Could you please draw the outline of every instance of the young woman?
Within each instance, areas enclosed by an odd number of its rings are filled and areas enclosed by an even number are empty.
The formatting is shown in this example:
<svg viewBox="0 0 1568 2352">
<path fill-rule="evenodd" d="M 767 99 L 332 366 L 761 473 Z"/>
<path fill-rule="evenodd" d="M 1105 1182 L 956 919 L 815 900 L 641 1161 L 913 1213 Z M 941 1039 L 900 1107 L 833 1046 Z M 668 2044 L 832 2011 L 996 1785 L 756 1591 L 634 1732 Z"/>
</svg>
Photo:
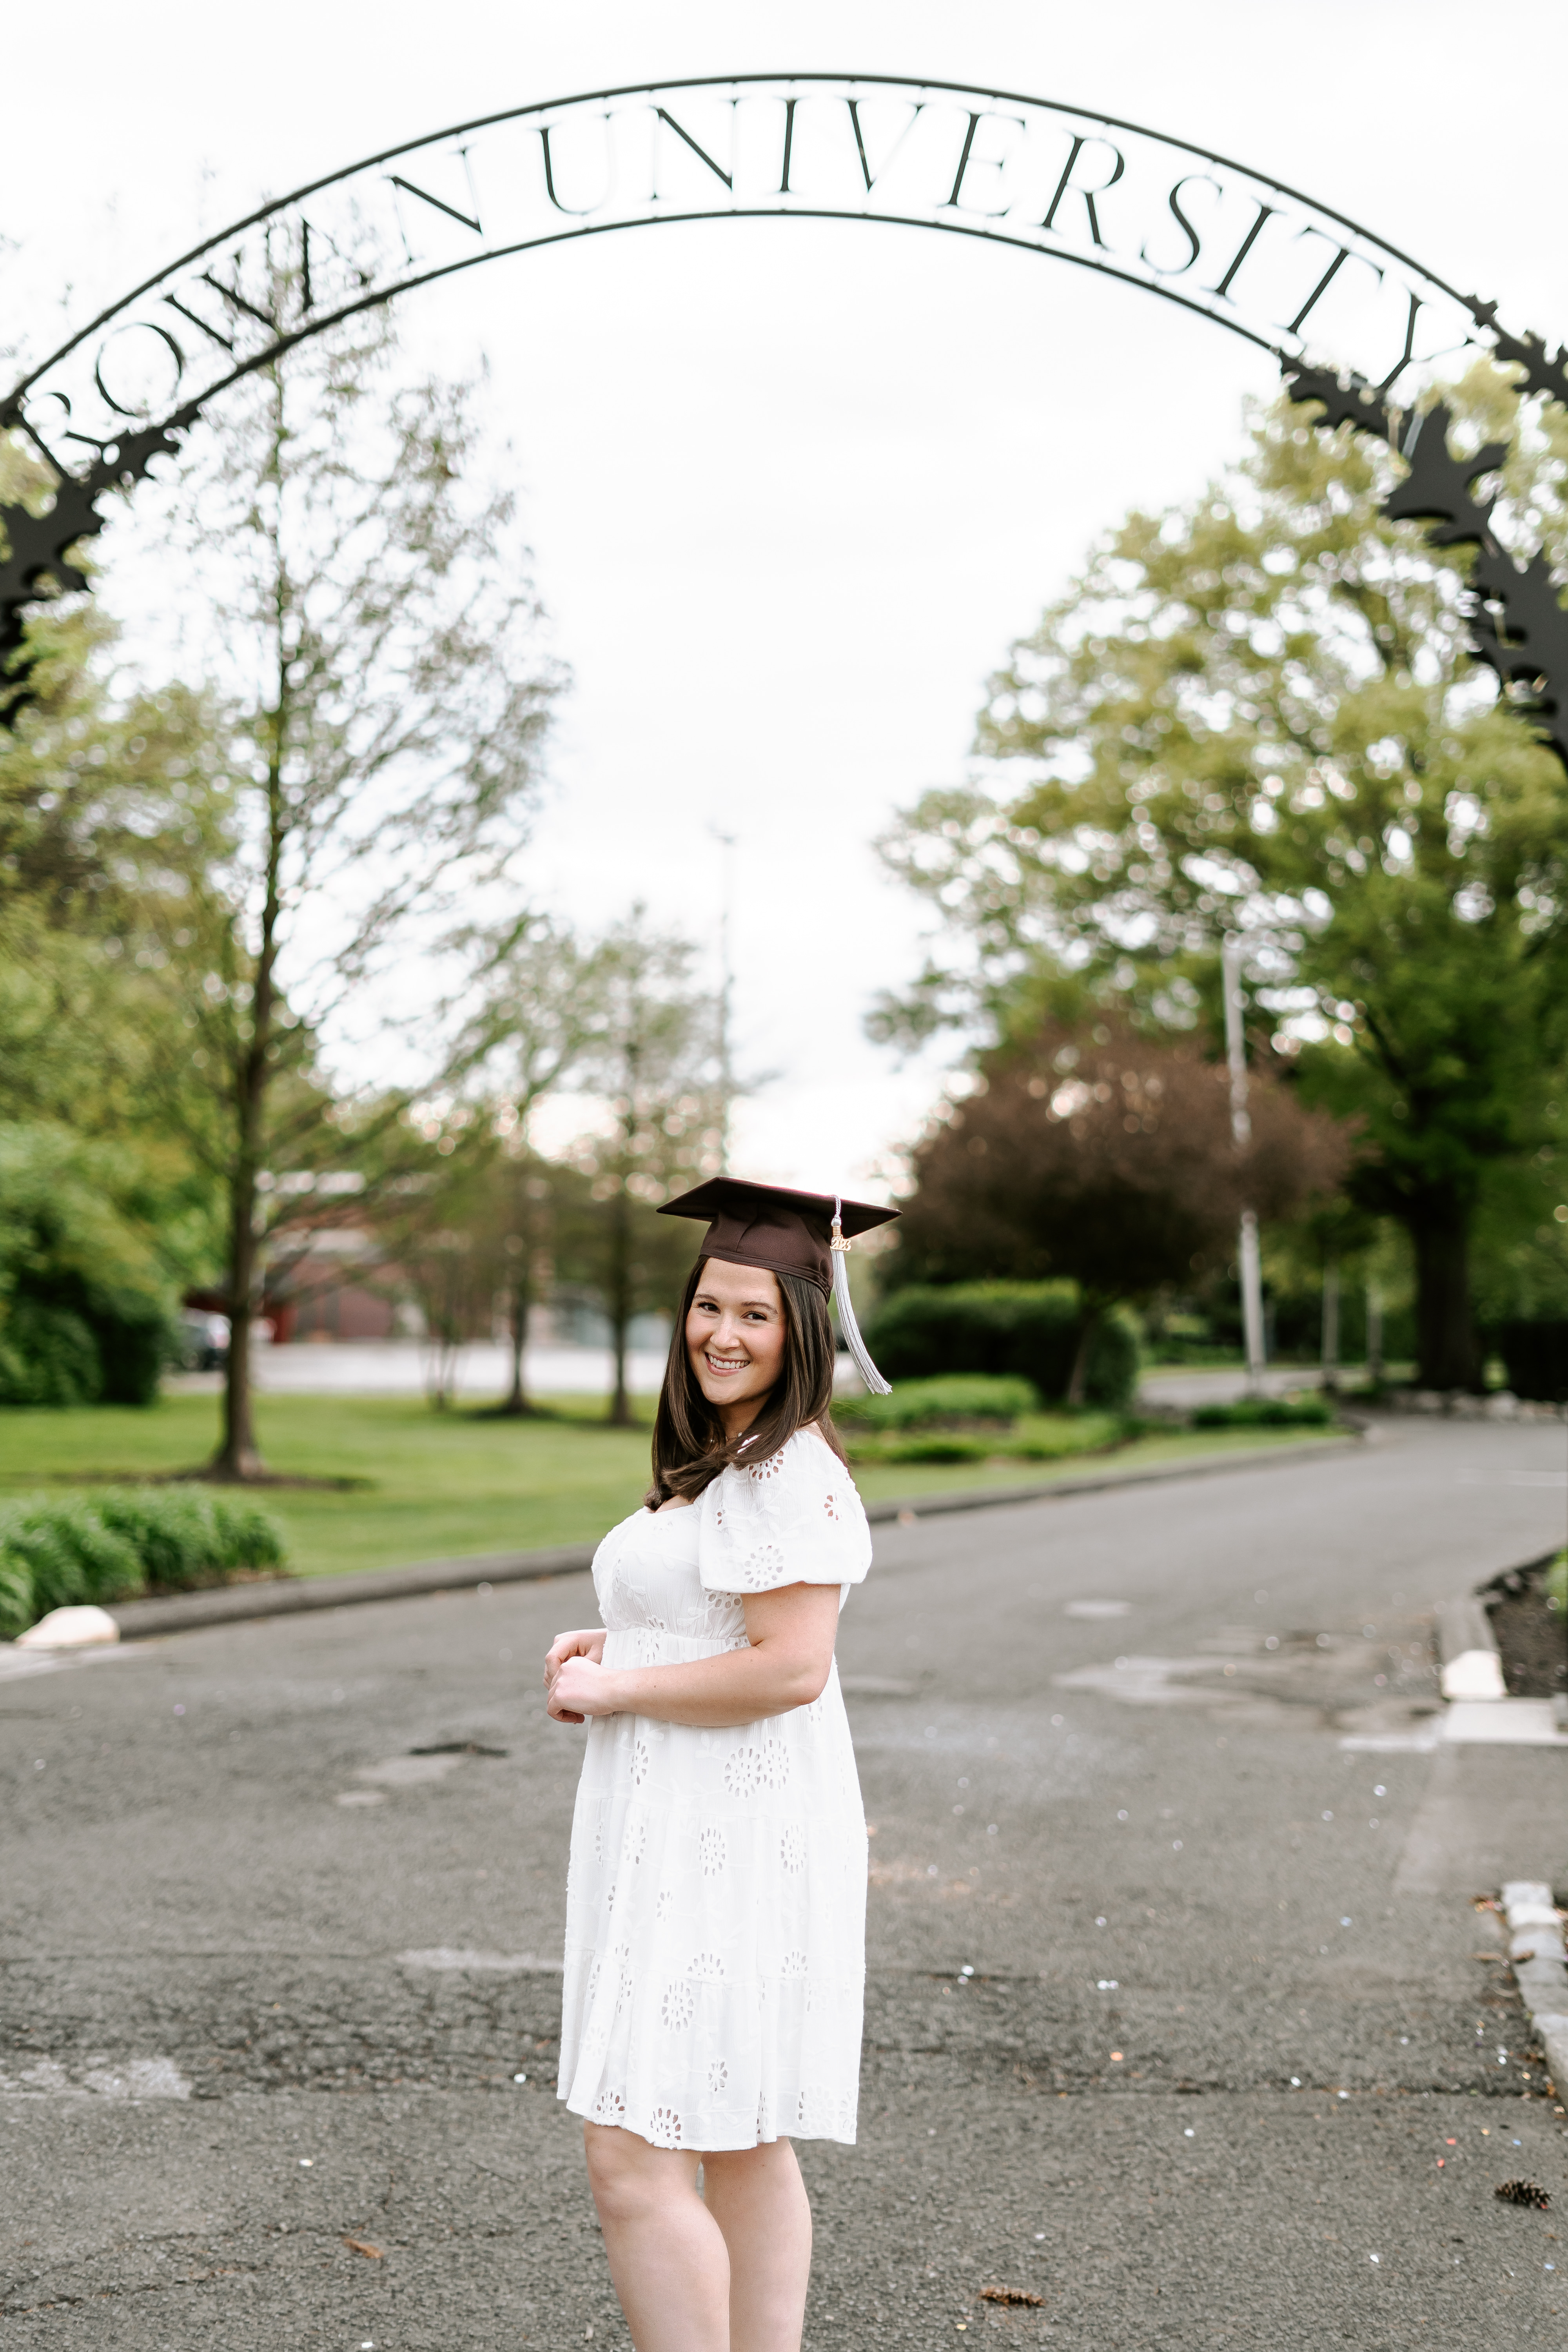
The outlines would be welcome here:
<svg viewBox="0 0 1568 2352">
<path fill-rule="evenodd" d="M 884 1223 L 892 1212 L 720 1178 L 668 1204 L 667 1213 L 711 1220 L 674 1332 L 654 1433 L 652 1486 L 643 1508 L 607 1535 L 593 1563 L 603 1627 L 560 1634 L 544 1663 L 550 1715 L 591 1725 L 571 1841 L 559 2095 L 584 2121 L 589 2174 L 615 2284 L 637 2352 L 797 2352 L 812 2249 L 810 2214 L 790 2137 L 855 2138 L 863 1991 L 866 1834 L 854 1756 L 833 1659 L 838 1609 L 870 1564 L 868 1527 L 830 1418 L 835 1347 L 826 1307 L 840 1236 Z"/>
</svg>

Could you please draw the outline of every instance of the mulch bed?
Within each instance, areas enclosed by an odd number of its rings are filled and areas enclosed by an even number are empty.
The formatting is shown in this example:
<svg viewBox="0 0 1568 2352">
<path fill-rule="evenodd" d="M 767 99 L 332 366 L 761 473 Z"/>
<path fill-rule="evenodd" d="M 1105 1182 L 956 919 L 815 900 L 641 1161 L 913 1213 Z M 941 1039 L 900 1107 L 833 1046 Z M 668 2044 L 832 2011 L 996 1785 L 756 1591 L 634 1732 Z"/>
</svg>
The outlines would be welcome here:
<svg viewBox="0 0 1568 2352">
<path fill-rule="evenodd" d="M 1542 1580 L 1549 1559 L 1501 1573 L 1481 1593 L 1499 1644 L 1507 1691 L 1513 1696 L 1551 1697 L 1568 1692 L 1568 1625 L 1562 1612 L 1551 1606 Z"/>
</svg>

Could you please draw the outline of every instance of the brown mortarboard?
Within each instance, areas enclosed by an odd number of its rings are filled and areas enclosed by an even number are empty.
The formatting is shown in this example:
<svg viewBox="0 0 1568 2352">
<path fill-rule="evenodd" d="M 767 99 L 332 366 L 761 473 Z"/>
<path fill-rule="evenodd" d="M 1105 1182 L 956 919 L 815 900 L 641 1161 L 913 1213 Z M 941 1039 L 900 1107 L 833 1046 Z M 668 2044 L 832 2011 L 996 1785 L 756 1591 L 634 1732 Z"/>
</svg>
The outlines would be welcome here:
<svg viewBox="0 0 1568 2352">
<path fill-rule="evenodd" d="M 836 1298 L 844 1340 L 871 1391 L 884 1394 L 888 1388 L 867 1352 L 855 1319 L 845 1262 L 851 1238 L 897 1218 L 898 1210 L 720 1175 L 663 1205 L 660 1213 L 710 1221 L 700 1255 L 803 1277 Z"/>
</svg>

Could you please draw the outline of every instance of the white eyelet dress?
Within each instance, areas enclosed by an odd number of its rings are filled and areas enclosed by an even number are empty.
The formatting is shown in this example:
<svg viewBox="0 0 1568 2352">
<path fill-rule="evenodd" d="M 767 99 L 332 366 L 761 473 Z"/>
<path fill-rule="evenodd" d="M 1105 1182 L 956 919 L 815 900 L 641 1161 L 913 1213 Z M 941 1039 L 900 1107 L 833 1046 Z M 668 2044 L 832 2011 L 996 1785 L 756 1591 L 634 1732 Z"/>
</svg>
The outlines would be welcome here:
<svg viewBox="0 0 1568 2352">
<path fill-rule="evenodd" d="M 568 1885 L 559 2097 L 588 2120 L 625 2127 L 655 2145 L 715 2151 L 744 2148 L 787 2135 L 855 2141 L 863 2000 L 867 1839 L 852 1745 L 836 1669 L 813 1704 L 738 1727 L 710 1731 L 621 1715 L 591 1721 L 574 1822 Z M 604 1538 L 593 1565 L 610 1668 L 682 1663 L 747 1646 L 742 1596 L 803 1581 L 847 1586 L 865 1578 L 872 1552 L 865 1514 L 848 1473 L 816 1432 L 798 1431 L 773 1459 L 725 1470 L 692 1507 L 632 1516 Z"/>
</svg>

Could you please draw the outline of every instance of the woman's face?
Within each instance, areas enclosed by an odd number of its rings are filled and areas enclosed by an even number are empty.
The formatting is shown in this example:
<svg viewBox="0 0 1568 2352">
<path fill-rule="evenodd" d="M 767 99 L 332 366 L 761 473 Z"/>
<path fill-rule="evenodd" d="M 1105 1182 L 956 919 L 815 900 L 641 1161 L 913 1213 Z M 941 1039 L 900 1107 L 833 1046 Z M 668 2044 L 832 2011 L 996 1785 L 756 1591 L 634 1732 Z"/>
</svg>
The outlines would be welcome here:
<svg viewBox="0 0 1568 2352">
<path fill-rule="evenodd" d="M 685 1340 L 691 1367 L 705 1399 L 721 1412 L 728 1434 L 747 1426 L 782 1372 L 786 1336 L 785 1311 L 777 1280 L 772 1272 L 712 1259 L 704 1265 L 686 1319 Z"/>
</svg>

